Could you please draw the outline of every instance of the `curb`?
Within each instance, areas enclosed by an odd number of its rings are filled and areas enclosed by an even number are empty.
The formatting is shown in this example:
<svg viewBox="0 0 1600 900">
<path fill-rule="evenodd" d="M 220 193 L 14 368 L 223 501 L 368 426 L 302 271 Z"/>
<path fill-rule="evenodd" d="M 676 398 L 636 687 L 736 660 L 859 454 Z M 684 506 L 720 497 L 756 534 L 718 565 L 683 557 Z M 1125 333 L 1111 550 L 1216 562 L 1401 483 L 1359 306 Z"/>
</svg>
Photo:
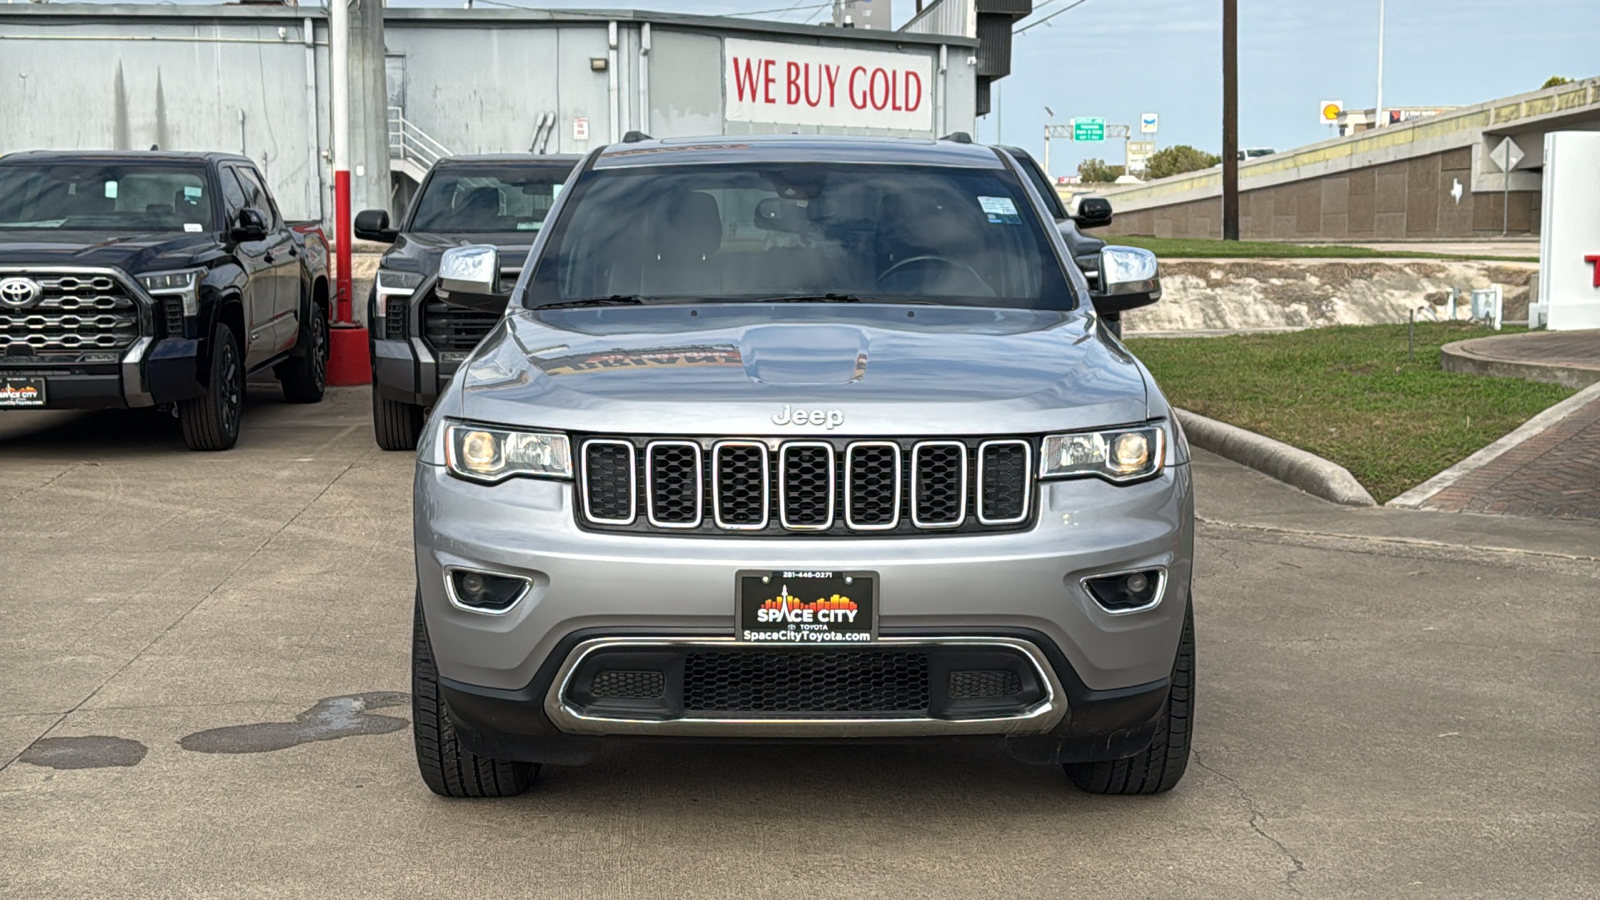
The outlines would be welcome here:
<svg viewBox="0 0 1600 900">
<path fill-rule="evenodd" d="M 1368 491 L 1343 467 L 1306 451 L 1255 433 L 1178 408 L 1176 413 L 1189 441 L 1194 445 L 1256 470 L 1321 498 L 1347 506 L 1374 507 L 1378 504 Z"/>
<path fill-rule="evenodd" d="M 1386 506 L 1400 508 L 1418 508 L 1435 494 L 1449 487 L 1467 475 L 1556 424 L 1567 416 L 1591 402 L 1600 399 L 1600 381 L 1539 413 L 1520 426 L 1501 438 L 1415 487 L 1388 501 Z"/>
<path fill-rule="evenodd" d="M 1494 377 L 1508 377 L 1581 389 L 1600 383 L 1600 368 L 1504 360 L 1492 358 L 1477 353 L 1464 345 L 1483 338 L 1473 338 L 1444 345 L 1441 349 L 1441 368 L 1446 371 Z"/>
</svg>

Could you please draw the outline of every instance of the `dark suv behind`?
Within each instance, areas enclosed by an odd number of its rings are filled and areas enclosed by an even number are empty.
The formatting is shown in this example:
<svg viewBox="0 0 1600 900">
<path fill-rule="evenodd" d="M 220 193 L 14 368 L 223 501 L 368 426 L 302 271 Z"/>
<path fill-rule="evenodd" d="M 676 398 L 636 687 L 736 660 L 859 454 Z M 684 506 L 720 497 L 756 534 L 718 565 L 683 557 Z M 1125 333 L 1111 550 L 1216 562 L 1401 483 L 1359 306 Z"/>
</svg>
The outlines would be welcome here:
<svg viewBox="0 0 1600 900">
<path fill-rule="evenodd" d="M 501 277 L 514 282 L 547 213 L 579 157 L 572 155 L 516 155 L 459 156 L 440 161 L 430 170 L 399 227 L 391 228 L 387 211 L 369 210 L 358 215 L 353 226 L 358 238 L 393 244 L 382 258 L 369 301 L 369 320 L 373 344 L 373 415 L 377 442 L 386 450 L 414 449 L 427 411 L 457 368 L 500 318 L 500 312 L 447 305 L 435 292 L 437 266 L 445 249 L 468 244 L 493 244 L 506 264 Z"/>
</svg>

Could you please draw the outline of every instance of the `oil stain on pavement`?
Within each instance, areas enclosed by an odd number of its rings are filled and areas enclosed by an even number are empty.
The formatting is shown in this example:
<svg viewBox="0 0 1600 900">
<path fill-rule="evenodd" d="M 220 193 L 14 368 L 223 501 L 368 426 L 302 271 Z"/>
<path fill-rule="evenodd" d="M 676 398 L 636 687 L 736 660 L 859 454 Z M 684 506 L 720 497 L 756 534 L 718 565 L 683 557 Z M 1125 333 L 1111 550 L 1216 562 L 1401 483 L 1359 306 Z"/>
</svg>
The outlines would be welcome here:
<svg viewBox="0 0 1600 900">
<path fill-rule="evenodd" d="M 179 744 L 185 750 L 207 753 L 252 753 L 276 751 L 306 743 L 355 736 L 391 733 L 407 726 L 409 720 L 368 712 L 374 709 L 401 706 L 409 703 L 411 695 L 401 692 L 370 692 L 323 699 L 291 722 L 276 722 L 229 726 L 196 732 L 180 739 Z"/>
<path fill-rule="evenodd" d="M 139 765 L 149 750 L 140 741 L 110 736 L 83 736 L 77 737 L 41 738 L 28 747 L 19 758 L 21 762 L 57 769 L 83 769 L 109 767 L 129 767 Z"/>
</svg>

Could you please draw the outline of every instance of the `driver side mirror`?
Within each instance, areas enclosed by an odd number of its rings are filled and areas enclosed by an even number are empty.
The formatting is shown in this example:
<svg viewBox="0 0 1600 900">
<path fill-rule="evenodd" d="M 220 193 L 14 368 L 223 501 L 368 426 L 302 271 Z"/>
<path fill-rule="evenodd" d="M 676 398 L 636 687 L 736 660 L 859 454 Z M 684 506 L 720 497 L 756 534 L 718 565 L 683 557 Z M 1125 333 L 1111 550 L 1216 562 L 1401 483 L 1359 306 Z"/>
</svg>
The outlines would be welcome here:
<svg viewBox="0 0 1600 900">
<path fill-rule="evenodd" d="M 353 225 L 353 230 L 356 237 L 365 240 L 386 243 L 394 243 L 399 233 L 390 227 L 388 210 L 376 210 L 364 210 L 356 215 Z"/>
<path fill-rule="evenodd" d="M 1101 197 L 1082 197 L 1075 199 L 1074 205 L 1075 209 L 1071 216 L 1080 229 L 1103 227 L 1111 224 L 1113 220 L 1112 206 L 1108 199 Z"/>
<path fill-rule="evenodd" d="M 266 217 L 259 209 L 247 207 L 241 210 L 230 233 L 234 240 L 243 241 L 253 241 L 265 239 L 268 232 L 268 223 Z"/>
<path fill-rule="evenodd" d="M 494 313 L 503 313 L 509 299 L 506 293 L 501 293 L 499 282 L 499 261 L 497 247 L 486 245 L 468 245 L 445 250 L 439 265 L 437 295 L 444 303 L 460 307 Z"/>
<path fill-rule="evenodd" d="M 1123 246 L 1107 246 L 1100 252 L 1100 290 L 1092 294 L 1091 298 L 1098 313 L 1116 313 L 1153 304 L 1161 298 L 1162 293 L 1159 278 L 1157 257 L 1148 250 Z"/>
</svg>

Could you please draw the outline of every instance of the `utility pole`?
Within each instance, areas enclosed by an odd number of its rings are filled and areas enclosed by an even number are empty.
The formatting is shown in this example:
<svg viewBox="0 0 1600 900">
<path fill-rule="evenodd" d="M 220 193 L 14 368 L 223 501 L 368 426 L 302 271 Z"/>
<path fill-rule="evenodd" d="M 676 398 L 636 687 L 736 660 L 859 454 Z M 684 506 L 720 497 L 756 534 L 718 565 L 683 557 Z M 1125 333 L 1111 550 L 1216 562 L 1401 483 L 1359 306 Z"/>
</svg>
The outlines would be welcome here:
<svg viewBox="0 0 1600 900">
<path fill-rule="evenodd" d="M 1374 121 L 1372 126 L 1375 130 L 1383 124 L 1384 114 L 1383 89 L 1384 49 L 1385 0 L 1379 0 L 1379 17 L 1377 63 L 1376 102 Z"/>
<path fill-rule="evenodd" d="M 329 0 L 330 48 L 329 76 L 332 112 L 332 141 L 335 197 L 335 238 L 337 258 L 337 297 L 335 320 L 342 322 L 351 321 L 351 206 L 349 162 L 350 148 L 349 60 L 350 16 L 346 0 Z"/>
<path fill-rule="evenodd" d="M 351 248 L 353 237 L 351 218 L 350 127 L 350 12 L 347 0 L 329 0 L 329 78 L 332 112 L 332 142 L 335 195 L 336 297 L 328 335 L 330 352 L 326 382 L 331 385 L 356 385 L 369 383 L 371 368 L 367 329 L 354 320 L 352 307 Z"/>
<path fill-rule="evenodd" d="M 1222 160 L 1222 236 L 1224 240 L 1238 241 L 1239 237 L 1238 150 L 1237 19 L 1237 0 L 1223 0 L 1223 137 Z"/>
</svg>

